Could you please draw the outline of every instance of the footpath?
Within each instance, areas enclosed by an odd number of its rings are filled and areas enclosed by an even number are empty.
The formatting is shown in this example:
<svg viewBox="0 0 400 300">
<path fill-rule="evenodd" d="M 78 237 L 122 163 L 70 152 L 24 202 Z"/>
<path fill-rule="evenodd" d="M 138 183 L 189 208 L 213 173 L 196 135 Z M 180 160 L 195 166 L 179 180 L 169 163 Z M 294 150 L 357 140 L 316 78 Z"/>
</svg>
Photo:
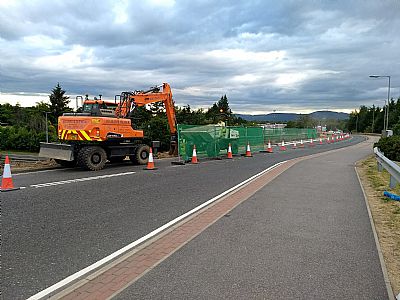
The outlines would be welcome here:
<svg viewBox="0 0 400 300">
<path fill-rule="evenodd" d="M 365 201 L 354 167 L 355 162 L 372 153 L 372 140 L 354 146 L 300 161 L 281 174 L 185 245 L 116 295 L 113 299 L 394 299 L 389 298 Z"/>
</svg>

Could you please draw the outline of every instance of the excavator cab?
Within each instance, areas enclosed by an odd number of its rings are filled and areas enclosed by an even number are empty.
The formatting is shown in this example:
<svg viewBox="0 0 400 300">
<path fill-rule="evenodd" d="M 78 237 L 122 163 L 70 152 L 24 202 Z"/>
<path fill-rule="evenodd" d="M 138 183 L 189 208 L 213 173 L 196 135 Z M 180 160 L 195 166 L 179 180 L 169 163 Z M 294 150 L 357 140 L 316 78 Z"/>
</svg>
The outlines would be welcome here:
<svg viewBox="0 0 400 300">
<path fill-rule="evenodd" d="M 100 100 L 85 100 L 82 107 L 82 112 L 88 114 L 92 116 L 102 116 L 111 117 L 115 116 L 115 109 L 117 108 L 118 104 L 112 102 Z"/>
</svg>

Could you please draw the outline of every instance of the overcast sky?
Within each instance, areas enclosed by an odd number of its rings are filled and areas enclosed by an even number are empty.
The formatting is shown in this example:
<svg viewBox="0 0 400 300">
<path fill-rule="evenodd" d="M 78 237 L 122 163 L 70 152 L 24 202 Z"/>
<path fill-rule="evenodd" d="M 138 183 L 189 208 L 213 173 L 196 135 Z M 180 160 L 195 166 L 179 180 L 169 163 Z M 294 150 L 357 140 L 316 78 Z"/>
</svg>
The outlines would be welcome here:
<svg viewBox="0 0 400 300">
<path fill-rule="evenodd" d="M 198 1 L 150 0 L 131 1 L 125 0 L 51 0 L 0 0 L 0 103 L 19 101 L 22 106 L 30 106 L 41 100 L 47 101 L 50 90 L 59 82 L 72 98 L 79 94 L 102 95 L 110 100 L 119 92 L 146 88 L 165 82 L 170 83 L 176 103 L 181 106 L 188 104 L 193 108 L 208 107 L 226 93 L 234 113 L 301 112 L 324 110 L 350 111 L 362 104 L 382 106 L 387 94 L 387 78 L 371 79 L 368 74 L 392 75 L 391 95 L 397 99 L 400 93 L 400 0 L 343 0 L 239 1 L 207 0 Z"/>
</svg>

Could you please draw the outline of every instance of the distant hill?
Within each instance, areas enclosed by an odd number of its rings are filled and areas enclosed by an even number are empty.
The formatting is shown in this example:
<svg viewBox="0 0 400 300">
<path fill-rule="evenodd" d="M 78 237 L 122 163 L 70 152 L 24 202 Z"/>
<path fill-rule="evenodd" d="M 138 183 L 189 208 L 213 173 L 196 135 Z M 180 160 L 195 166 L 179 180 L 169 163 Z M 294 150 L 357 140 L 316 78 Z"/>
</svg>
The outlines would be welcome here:
<svg viewBox="0 0 400 300">
<path fill-rule="evenodd" d="M 302 115 L 306 115 L 308 114 L 285 113 L 269 113 L 271 114 L 252 115 L 240 114 L 236 114 L 236 116 L 248 121 L 259 121 L 278 122 L 282 122 L 293 121 L 297 119 Z M 307 115 L 314 119 L 319 120 L 327 119 L 344 120 L 349 118 L 349 114 L 340 112 L 328 111 L 316 111 Z"/>
</svg>

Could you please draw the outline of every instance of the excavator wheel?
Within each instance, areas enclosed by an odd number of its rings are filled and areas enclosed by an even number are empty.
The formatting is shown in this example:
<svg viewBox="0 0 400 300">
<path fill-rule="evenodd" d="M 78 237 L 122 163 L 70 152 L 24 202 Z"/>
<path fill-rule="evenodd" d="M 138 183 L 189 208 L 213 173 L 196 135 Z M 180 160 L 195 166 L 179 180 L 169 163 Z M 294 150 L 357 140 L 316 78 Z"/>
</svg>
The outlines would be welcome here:
<svg viewBox="0 0 400 300">
<path fill-rule="evenodd" d="M 82 148 L 79 152 L 77 160 L 79 166 L 87 170 L 97 171 L 103 169 L 107 159 L 106 157 L 106 153 L 104 149 L 98 146 L 90 146 Z"/>
<path fill-rule="evenodd" d="M 141 144 L 136 147 L 135 154 L 129 156 L 130 160 L 135 164 L 143 165 L 147 164 L 150 150 L 150 148 L 149 146 L 144 144 Z"/>
</svg>

